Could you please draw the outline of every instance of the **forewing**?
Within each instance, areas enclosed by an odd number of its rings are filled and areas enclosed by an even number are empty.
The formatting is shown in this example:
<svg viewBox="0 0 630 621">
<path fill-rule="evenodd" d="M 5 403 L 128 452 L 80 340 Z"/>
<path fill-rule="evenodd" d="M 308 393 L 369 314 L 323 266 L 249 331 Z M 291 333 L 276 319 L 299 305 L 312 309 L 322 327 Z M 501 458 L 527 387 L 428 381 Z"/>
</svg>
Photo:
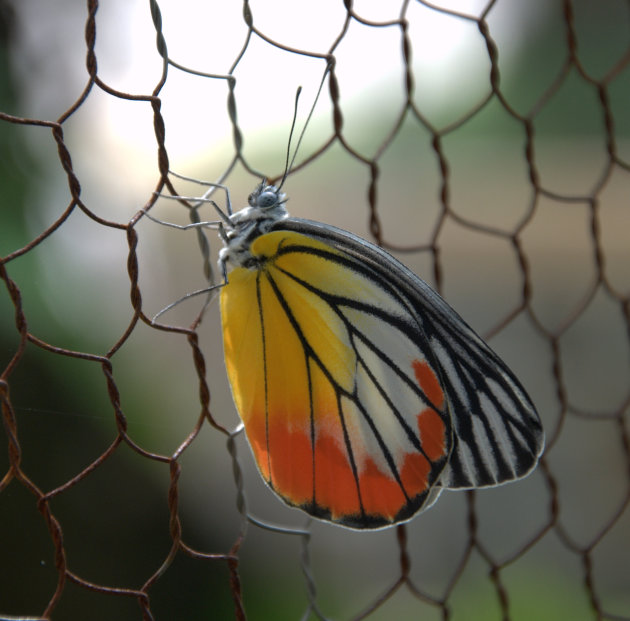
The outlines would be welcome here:
<svg viewBox="0 0 630 621">
<path fill-rule="evenodd" d="M 495 485 L 524 476 L 536 465 L 544 444 L 542 425 L 532 402 L 518 380 L 507 366 L 446 302 L 422 280 L 384 250 L 345 231 L 310 221 L 290 219 L 279 224 L 282 228 L 300 232 L 321 240 L 343 252 L 349 262 L 356 261 L 354 272 L 381 282 L 384 289 L 396 293 L 419 328 L 418 342 L 435 374 L 445 395 L 453 426 L 454 444 L 448 463 L 441 476 L 440 485 L 449 488 L 470 488 Z"/>
</svg>

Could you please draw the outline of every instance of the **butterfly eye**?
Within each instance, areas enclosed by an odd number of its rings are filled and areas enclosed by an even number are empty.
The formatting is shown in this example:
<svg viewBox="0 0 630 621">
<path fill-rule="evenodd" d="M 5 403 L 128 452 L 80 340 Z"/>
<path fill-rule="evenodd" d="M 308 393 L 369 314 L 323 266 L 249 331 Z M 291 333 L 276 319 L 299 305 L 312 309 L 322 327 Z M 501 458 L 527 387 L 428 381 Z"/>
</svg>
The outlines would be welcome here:
<svg viewBox="0 0 630 621">
<path fill-rule="evenodd" d="M 278 203 L 278 195 L 277 191 L 273 190 L 274 191 L 268 190 L 260 193 L 256 199 L 256 205 L 260 208 L 266 209 L 271 207 Z"/>
</svg>

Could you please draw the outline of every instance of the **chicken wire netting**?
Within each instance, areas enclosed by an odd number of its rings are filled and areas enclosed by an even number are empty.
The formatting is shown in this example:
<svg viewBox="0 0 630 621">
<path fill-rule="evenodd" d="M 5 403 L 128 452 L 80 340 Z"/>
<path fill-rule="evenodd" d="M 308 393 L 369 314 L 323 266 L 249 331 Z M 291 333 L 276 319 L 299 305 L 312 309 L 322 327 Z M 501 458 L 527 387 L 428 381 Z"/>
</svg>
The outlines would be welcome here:
<svg viewBox="0 0 630 621">
<path fill-rule="evenodd" d="M 0 618 L 53 619 L 630 619 L 630 445 L 630 224 L 627 205 L 630 186 L 630 4 L 621 1 L 483 2 L 131 2 L 1 1 L 1 122 L 0 345 L 3 450 L 0 462 Z M 405 525 L 366 534 L 312 521 L 277 501 L 258 476 L 235 412 L 225 374 L 217 304 L 206 296 L 189 297 L 152 323 L 151 318 L 170 303 L 221 278 L 214 268 L 219 241 L 214 232 L 186 224 L 216 219 L 211 204 L 172 200 L 168 196 L 202 196 L 210 187 L 178 176 L 226 184 L 236 210 L 263 175 L 277 179 L 283 174 L 295 94 L 302 87 L 296 122 L 300 133 L 323 79 L 323 87 L 285 186 L 290 214 L 341 226 L 383 245 L 439 290 L 518 374 L 539 409 L 547 437 L 544 456 L 533 475 L 513 485 L 476 492 L 443 493 L 437 504 Z M 219 189 L 211 197 L 224 208 L 227 195 Z"/>
</svg>

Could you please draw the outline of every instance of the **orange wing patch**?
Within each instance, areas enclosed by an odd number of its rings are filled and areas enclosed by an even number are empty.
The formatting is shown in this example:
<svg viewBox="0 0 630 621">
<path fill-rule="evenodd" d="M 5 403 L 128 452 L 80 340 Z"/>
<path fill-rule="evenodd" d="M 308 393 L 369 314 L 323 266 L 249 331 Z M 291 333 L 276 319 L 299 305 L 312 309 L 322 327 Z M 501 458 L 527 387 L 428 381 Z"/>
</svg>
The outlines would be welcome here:
<svg viewBox="0 0 630 621">
<path fill-rule="evenodd" d="M 342 521 L 344 516 L 359 515 L 361 510 L 360 500 L 353 472 L 346 453 L 341 449 L 337 439 L 327 434 L 323 434 L 318 438 L 315 448 L 315 482 L 314 507 L 319 515 L 329 513 L 334 521 Z"/>
<path fill-rule="evenodd" d="M 422 362 L 418 360 L 413 360 L 412 365 L 413 370 L 418 383 L 431 403 L 440 411 L 444 406 L 444 394 L 438 379 L 432 369 L 426 362 Z"/>
<path fill-rule="evenodd" d="M 447 456 L 446 441 L 446 428 L 442 419 L 433 409 L 427 408 L 419 413 L 417 417 L 418 430 L 424 453 L 434 462 Z M 445 403 L 443 391 L 436 375 L 427 363 L 414 360 L 412 366 L 418 383 L 429 400 L 437 410 L 442 411 Z"/>
</svg>

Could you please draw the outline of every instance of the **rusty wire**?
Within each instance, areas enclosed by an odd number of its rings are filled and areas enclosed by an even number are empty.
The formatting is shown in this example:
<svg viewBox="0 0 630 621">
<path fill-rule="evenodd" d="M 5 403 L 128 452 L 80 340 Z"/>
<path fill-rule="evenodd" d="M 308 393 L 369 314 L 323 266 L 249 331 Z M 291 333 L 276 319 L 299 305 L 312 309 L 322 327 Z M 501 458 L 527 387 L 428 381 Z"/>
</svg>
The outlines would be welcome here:
<svg viewBox="0 0 630 621">
<path fill-rule="evenodd" d="M 630 36 L 606 71 L 596 76 L 581 59 L 580 29 L 575 22 L 585 4 L 566 0 L 551 3 L 562 17 L 564 61 L 540 96 L 524 111 L 517 108 L 502 86 L 509 77 L 501 68 L 501 51 L 488 20 L 503 0 L 492 1 L 474 15 L 452 11 L 427 2 L 420 3 L 455 20 L 462 20 L 477 28 L 488 57 L 488 91 L 456 120 L 441 128 L 430 122 L 418 103 L 412 58 L 415 42 L 409 32 L 409 1 L 402 0 L 397 19 L 381 23 L 368 20 L 350 0 L 345 1 L 346 20 L 329 49 L 306 52 L 273 40 L 256 27 L 256 12 L 263 9 L 243 1 L 242 13 L 247 29 L 241 49 L 228 73 L 209 74 L 204 68 L 185 67 L 169 56 L 159 2 L 149 2 L 157 39 L 156 51 L 163 59 L 163 73 L 150 94 L 131 94 L 115 89 L 100 76 L 96 48 L 99 1 L 88 0 L 85 24 L 85 85 L 74 101 L 56 120 L 26 118 L 18 111 L 0 111 L 2 126 L 51 133 L 71 199 L 54 221 L 19 247 L 3 248 L 0 271 L 6 290 L 7 311 L 1 323 L 9 338 L 0 379 L 6 460 L 0 486 L 8 513 L 16 486 L 26 491 L 44 522 L 54 564 L 54 582 L 47 581 L 45 603 L 19 604 L 0 590 L 0 617 L 39 619 L 76 618 L 63 602 L 72 597 L 73 587 L 100 595 L 100 601 L 135 601 L 136 608 L 123 607 L 117 618 L 160 619 L 153 598 L 182 555 L 199 563 L 194 570 L 206 574 L 209 566 L 220 568 L 216 576 L 204 582 L 208 604 L 204 618 L 214 618 L 212 600 L 220 593 L 230 593 L 232 618 L 268 618 L 249 605 L 248 592 L 257 588 L 242 574 L 243 547 L 266 531 L 275 534 L 277 547 L 298 539 L 301 547 L 294 556 L 302 571 L 302 618 L 385 618 L 399 595 L 406 590 L 405 618 L 441 618 L 524 619 L 514 601 L 512 571 L 559 548 L 579 568 L 566 578 L 572 593 L 585 601 L 580 618 L 630 620 L 630 602 L 605 583 L 612 572 L 598 573 L 602 550 L 623 540 L 621 557 L 630 558 L 628 521 L 630 517 L 630 444 L 628 425 L 630 382 L 615 406 L 594 410 L 577 402 L 566 379 L 565 337 L 603 296 L 621 319 L 615 337 L 627 353 L 630 340 L 630 293 L 609 276 L 602 208 L 613 177 L 625 180 L 626 198 L 618 208 L 626 219 L 630 166 L 627 157 L 628 105 L 613 111 L 612 90 L 623 87 L 629 96 Z M 397 546 L 398 561 L 377 592 L 347 593 L 342 611 L 321 601 L 320 585 L 327 570 L 313 563 L 314 527 L 274 526 L 251 513 L 246 502 L 238 426 L 230 428 L 211 406 L 213 379 L 207 377 L 206 358 L 219 353 L 203 351 L 198 330 L 205 305 L 187 328 L 153 323 L 143 301 L 138 255 L 142 227 L 161 194 L 177 194 L 170 168 L 161 94 L 174 68 L 202 80 L 223 80 L 233 138 L 233 156 L 219 181 L 227 180 L 238 163 L 255 178 L 259 174 L 243 154 L 244 137 L 238 122 L 237 69 L 254 38 L 322 62 L 333 132 L 295 168 L 308 175 L 309 166 L 336 146 L 367 170 L 362 218 L 367 220 L 373 240 L 393 251 L 427 253 L 435 285 L 442 289 L 444 274 L 442 235 L 450 223 L 507 243 L 519 270 L 519 299 L 485 334 L 493 338 L 519 319 L 527 322 L 536 337 L 544 342 L 548 356 L 541 362 L 553 391 L 553 413 L 541 411 L 548 444 L 536 475 L 545 493 L 536 497 L 545 518 L 506 555 L 497 555 L 482 535 L 477 494 L 468 493 L 461 509 L 466 532 L 457 563 L 440 589 L 425 581 L 413 569 L 437 562 L 411 546 L 408 535 L 414 524 L 393 528 L 389 546 Z M 45 248 L 78 210 L 97 225 L 126 236 L 129 297 L 130 318 L 107 352 L 73 350 L 54 343 L 31 327 L 32 306 L 25 305 L 20 260 Z M 76 568 L 66 546 L 78 524 L 62 517 L 57 502 L 72 496 L 81 504 L 83 487 L 127 447 L 140 460 L 165 466 L 160 475 L 169 481 L 160 502 L 167 511 L 158 518 L 168 531 L 168 546 L 139 581 L 100 582 L 90 567 Z M 69 358 L 87 367 L 99 367 L 115 432 L 107 434 L 107 446 L 55 487 L 41 482 L 34 460 L 24 444 L 22 403 L 14 403 L 12 383 L 35 349 L 58 359 Z M 157 151 L 154 187 L 146 189 L 146 201 L 127 222 L 107 219 L 84 202 L 81 178 L 64 133 L 67 123 L 97 91 L 122 100 L 147 103 L 151 111 Z M 196 421 L 172 453 L 162 454 L 144 446 L 130 433 L 116 360 L 143 324 L 155 334 L 167 333 L 186 342 L 199 403 Z M 471 123 L 492 103 L 522 131 L 522 153 L 530 195 L 528 207 L 512 229 L 481 222 L 461 213 L 452 201 L 453 173 L 445 141 Z M 346 136 L 335 52 L 351 24 L 398 29 L 405 99 L 389 132 L 370 157 L 355 149 Z M 586 207 L 594 273 L 589 289 L 553 329 L 541 318 L 533 301 L 536 289 L 525 239 L 529 228 L 544 212 L 544 201 Z M 587 193 L 559 192 L 548 185 L 537 151 L 537 120 L 570 78 L 579 80 L 596 94 L 606 157 L 598 180 Z M 389 240 L 383 222 L 382 161 L 408 121 L 425 130 L 439 178 L 436 215 L 428 242 L 414 246 Z M 618 452 L 617 468 L 598 484 L 605 489 L 610 477 L 620 482 L 609 511 L 589 539 L 580 541 L 565 523 L 563 491 L 556 472 L 555 450 L 565 441 L 567 427 L 577 420 L 592 422 L 594 435 L 599 427 L 612 424 L 610 452 Z M 184 457 L 204 432 L 221 437 L 232 469 L 231 495 L 214 501 L 221 505 L 236 505 L 236 523 L 228 546 L 207 549 L 187 539 L 180 503 L 181 481 L 187 469 Z M 491 590 L 492 611 L 461 611 L 456 595 L 472 566 Z M 196 229 L 205 279 L 211 280 L 212 237 Z M 289 618 L 282 602 L 276 602 L 269 618 Z M 16 560 L 4 558 L 0 545 L 1 572 L 11 572 Z M 192 222 L 201 220 L 196 208 L 182 200 Z M 618 560 L 628 591 L 628 564 Z M 254 564 L 264 573 L 267 558 L 261 555 Z M 95 602 L 90 617 L 101 618 Z M 629 227 L 623 218 L 612 226 Z M 625 4 L 625 21 L 630 21 L 630 9 Z M 623 373 L 630 378 L 627 356 Z M 584 445 L 569 447 L 577 455 Z M 188 585 L 180 585 L 183 599 Z M 530 598 L 543 597 L 531 590 Z M 554 285 L 562 296 L 561 282 Z"/>
</svg>

